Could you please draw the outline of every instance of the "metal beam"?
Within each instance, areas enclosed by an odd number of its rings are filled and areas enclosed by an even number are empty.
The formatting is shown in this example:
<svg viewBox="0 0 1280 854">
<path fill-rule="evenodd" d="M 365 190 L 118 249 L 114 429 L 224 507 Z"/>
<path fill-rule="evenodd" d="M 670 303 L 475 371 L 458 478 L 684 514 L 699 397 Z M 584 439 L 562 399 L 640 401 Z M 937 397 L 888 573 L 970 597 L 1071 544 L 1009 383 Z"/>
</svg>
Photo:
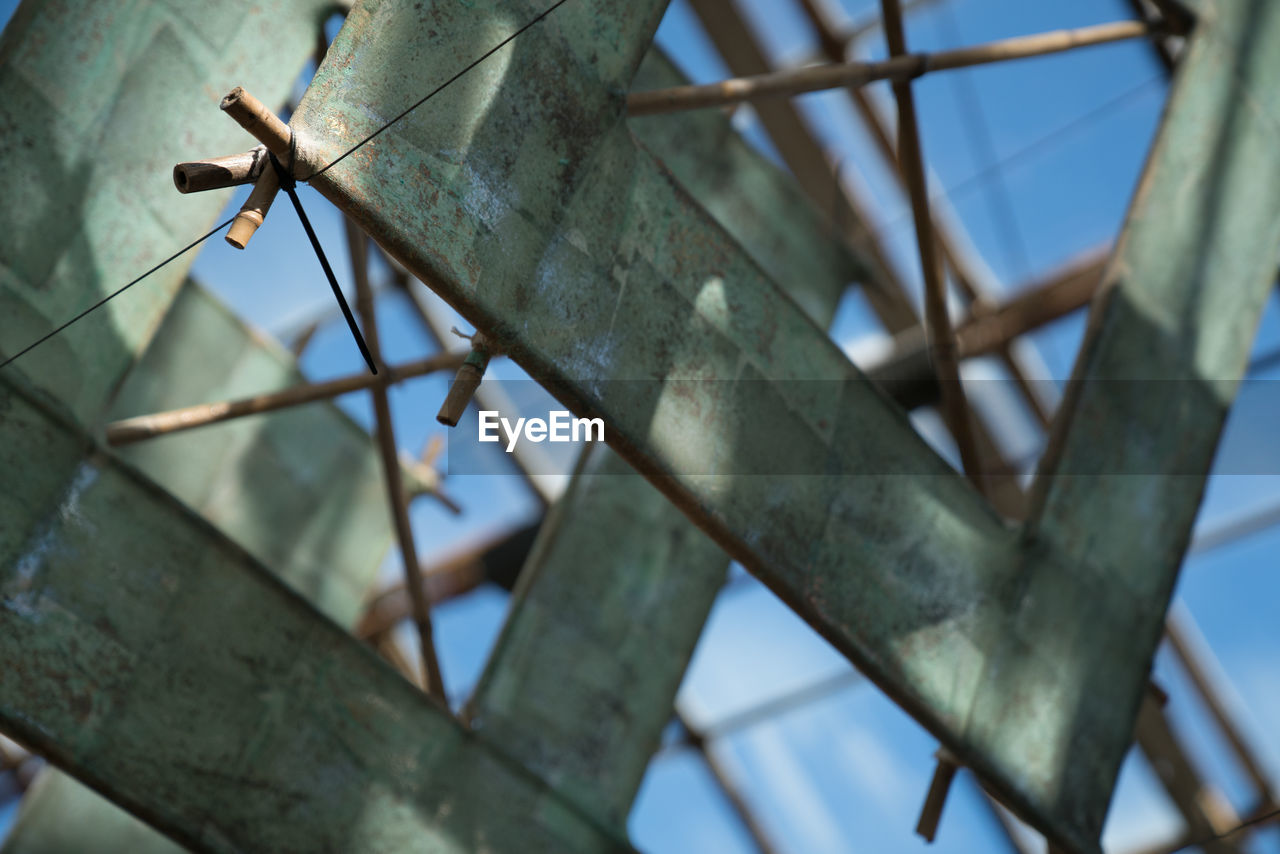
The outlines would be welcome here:
<svg viewBox="0 0 1280 854">
<path fill-rule="evenodd" d="M 622 824 L 671 712 L 675 693 L 713 601 L 724 582 L 729 564 L 724 552 L 616 454 L 601 448 L 589 460 L 548 518 L 516 590 L 512 611 L 468 711 L 473 725 L 513 751 L 601 818 Z M 765 268 L 788 284 L 788 295 L 822 325 L 829 323 L 847 286 L 862 268 L 790 179 L 746 144 L 723 116 L 711 113 L 695 116 L 661 117 L 633 123 L 635 134 L 684 187 Z M 636 76 L 641 85 L 674 85 L 683 79 L 668 60 L 650 51 Z"/>
<path fill-rule="evenodd" d="M 1280 94 L 1271 83 L 1280 68 L 1280 8 L 1261 2 L 1204 2 L 1183 57 L 1164 120 L 1099 294 L 1094 298 L 1089 328 L 1036 484 L 1034 514 L 1026 535 L 1029 558 L 1049 552 L 1066 571 L 1026 561 L 1024 583 L 1037 594 L 1022 601 L 1019 618 L 1043 632 L 1062 625 L 1068 602 L 1062 579 L 1095 592 L 1081 607 L 1090 617 L 1059 636 L 1058 657 L 1095 666 L 1077 669 L 1074 685 L 1040 678 L 1028 669 L 1022 644 L 1005 642 L 992 651 L 991 666 L 1052 696 L 1094 697 L 1073 712 L 1098 749 L 1096 764 L 1075 755 L 1072 767 L 1082 789 L 1091 775 L 1098 790 L 1111 786 L 1129 738 L 1121 724 L 1136 718 L 1152 656 L 1163 631 L 1165 611 L 1181 564 L 1225 417 L 1247 363 L 1252 334 L 1274 280 L 1275 251 L 1280 242 L 1280 155 L 1273 143 L 1280 126 Z M 1014 682 L 1001 680 L 981 705 L 991 712 Z M 1004 729 L 1003 749 L 1011 756 L 1030 746 Z M 1100 825 L 1103 803 L 1092 805 L 1090 824 Z"/>
<path fill-rule="evenodd" d="M 1165 490 L 1111 480 L 1116 461 L 1073 452 L 1119 442 L 1119 468 L 1207 465 L 1226 401 L 1191 382 L 1178 389 L 1206 405 L 1147 413 L 1094 387 L 1074 392 L 1083 413 L 1063 429 L 1053 460 L 1102 464 L 1106 473 L 1055 479 L 1045 492 L 1045 514 L 1025 537 L 1005 527 L 915 438 L 902 419 L 632 139 L 621 122 L 617 94 L 657 16 L 649 7 L 617 9 L 598 1 L 553 19 L 314 182 L 579 414 L 607 417 L 611 443 L 719 541 L 1063 848 L 1095 851 L 1097 834 L 1150 662 L 1142 643 L 1157 635 L 1180 535 L 1184 540 L 1200 487 Z M 1266 58 L 1280 31 L 1274 11 L 1225 4 L 1202 18 L 1114 269 L 1128 278 L 1099 307 L 1100 327 L 1131 333 L 1092 335 L 1080 376 L 1121 376 L 1139 354 L 1178 352 L 1201 376 L 1229 370 L 1261 302 L 1253 281 L 1267 278 L 1276 243 L 1274 133 Z M 476 31 L 474 18 L 506 22 L 509 6 L 440 13 L 430 32 L 408 26 L 408 8 L 371 2 L 358 5 L 295 117 L 306 164 L 320 168 L 409 103 L 459 57 L 476 56 L 519 23 Z M 1133 510 L 1154 504 L 1159 515 L 1151 531 L 1134 532 Z M 430 193 L 386 177 L 401 170 L 430 177 Z M 1080 499 L 1108 497 L 1106 514 L 1080 515 Z M 1151 331 L 1153 323 L 1184 332 L 1176 348 Z M 1154 418 L 1188 428 L 1145 437 Z M 1206 151 L 1203 127 L 1227 128 Z M 1210 278 L 1242 285 L 1206 293 Z M 624 49 L 599 52 L 600 38 Z"/>
<path fill-rule="evenodd" d="M 243 421 L 199 434 L 176 436 L 126 449 L 121 456 L 196 511 L 264 563 L 329 618 L 346 627 L 353 624 L 391 541 L 390 521 L 380 504 L 380 473 L 369 435 L 333 404 L 325 403 L 254 421 Z M 148 347 L 126 379 L 114 403 L 115 413 L 162 407 L 197 399 L 295 385 L 302 377 L 289 355 L 260 337 L 215 298 L 191 281 L 179 293 Z M 57 769 L 46 769 L 43 782 L 25 797 L 16 826 L 3 845 L 4 854 L 73 850 L 155 854 L 180 850 L 174 843 Z M 327 485 L 323 492 L 313 488 L 316 481 Z"/>
<path fill-rule="evenodd" d="M 1018 539 L 913 432 L 906 421 L 647 153 L 637 148 L 621 117 L 619 57 L 596 46 L 650 11 L 598 2 L 563 7 L 462 81 L 312 182 L 579 415 L 605 416 L 611 444 L 699 524 L 1038 824 L 1079 851 L 1093 849 L 1096 829 L 1078 825 L 1060 786 L 1064 772 L 1052 750 L 1000 752 L 1011 733 L 1071 746 L 1081 756 L 1073 702 L 1056 714 L 1037 706 L 1002 710 L 1004 733 L 989 732 L 983 715 L 972 714 L 995 676 L 984 668 L 986 647 L 1015 633 L 1029 645 L 1025 659 L 1046 676 L 1092 663 L 1057 660 L 1055 632 L 1019 632 L 1015 601 Z M 321 168 L 443 79 L 457 57 L 478 56 L 520 25 L 515 21 L 478 32 L 475 19 L 509 21 L 510 6 L 481 3 L 465 13 L 442 10 L 430 31 L 410 26 L 407 9 L 386 2 L 357 5 L 293 119 L 306 167 Z M 386 178 L 388 172 L 432 176 L 430 193 Z M 391 62 L 401 74 L 367 78 Z M 1091 789 L 1078 796 L 1105 802 L 1107 793 Z"/>
<path fill-rule="evenodd" d="M 445 851 L 627 851 L 626 842 L 593 822 L 510 759 L 464 729 L 347 633 L 322 616 L 247 554 L 141 475 L 92 443 L 67 412 L 56 412 L 31 389 L 0 377 L 4 440 L 0 445 L 0 467 L 25 483 L 24 494 L 0 493 L 0 515 L 11 522 L 0 529 L 0 658 L 0 726 L 195 851 L 401 851 L 410 846 Z"/>
</svg>

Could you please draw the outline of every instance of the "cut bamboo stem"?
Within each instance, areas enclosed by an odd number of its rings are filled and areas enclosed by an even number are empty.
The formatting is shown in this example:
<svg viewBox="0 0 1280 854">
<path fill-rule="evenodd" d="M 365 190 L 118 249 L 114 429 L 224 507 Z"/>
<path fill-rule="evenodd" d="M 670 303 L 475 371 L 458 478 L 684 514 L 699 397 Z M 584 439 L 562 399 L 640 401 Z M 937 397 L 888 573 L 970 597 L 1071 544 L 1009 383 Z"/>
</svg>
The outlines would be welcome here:
<svg viewBox="0 0 1280 854">
<path fill-rule="evenodd" d="M 438 346 L 444 346 L 445 340 L 450 335 L 447 323 L 428 309 L 421 294 L 412 287 L 413 281 L 406 270 L 383 252 L 383 258 L 392 270 L 396 286 L 401 288 L 427 336 Z M 531 450 L 539 447 L 528 442 L 516 446 L 512 456 L 512 460 L 530 492 L 544 508 L 552 503 L 559 494 L 559 488 L 553 485 L 558 481 L 558 477 L 534 474 L 540 467 L 530 461 Z M 477 388 L 473 398 L 479 408 L 493 410 L 502 409 L 482 388 Z"/>
<path fill-rule="evenodd" d="M 627 102 L 629 114 L 636 116 L 702 108 L 719 107 L 766 98 L 791 96 L 828 89 L 863 85 L 883 79 L 901 83 L 930 72 L 1047 55 L 1076 48 L 1148 36 L 1160 29 L 1141 21 L 1123 21 L 1070 30 L 1063 30 L 1020 37 L 937 53 L 895 54 L 885 61 L 842 63 L 735 78 L 711 84 L 683 86 L 629 94 Z"/>
<path fill-rule="evenodd" d="M 233 400 L 202 404 L 121 420 L 108 425 L 106 429 L 106 442 L 112 446 L 119 446 L 139 441 L 247 416 L 260 414 L 336 397 L 349 392 L 390 384 L 444 370 L 453 370 L 465 360 L 467 352 L 438 353 L 440 354 L 391 368 L 374 376 L 364 372 L 324 382 L 302 384 L 281 391 Z"/>
<path fill-rule="evenodd" d="M 234 220 L 225 238 L 226 242 L 237 249 L 243 250 L 262 224 L 280 188 L 279 178 L 274 169 L 265 169 L 259 177 L 252 191 Z"/>
<path fill-rule="evenodd" d="M 237 87 L 222 99 L 219 107 L 230 116 L 260 142 L 284 164 L 289 164 L 292 133 L 289 127 L 255 97 L 241 87 Z"/>
<path fill-rule="evenodd" d="M 241 87 L 237 87 L 222 99 L 220 108 L 257 139 L 290 171 L 294 168 L 292 146 L 292 131 L 287 125 L 256 98 Z M 226 237 L 227 243 L 242 250 L 262 223 L 279 189 L 279 177 L 274 169 L 264 168 L 249 198 L 233 223 Z"/>
<path fill-rule="evenodd" d="M 952 783 L 959 766 L 947 751 L 939 750 L 934 774 L 917 824 L 916 833 L 930 843 L 934 841 L 944 806 Z"/>
<path fill-rule="evenodd" d="M 375 416 L 375 434 L 382 463 L 387 494 L 402 559 L 406 584 L 411 598 L 414 623 L 419 637 L 424 683 L 428 694 L 447 707 L 447 699 L 440 666 L 434 643 L 429 603 L 423 586 L 412 526 L 408 514 L 408 500 L 404 489 L 387 388 L 383 383 L 371 387 Z M 347 217 L 345 224 L 357 296 L 356 305 L 370 352 L 376 365 L 383 365 L 372 290 L 368 278 L 368 237 Z"/>
<path fill-rule="evenodd" d="M 946 286 L 937 249 L 928 202 L 928 194 L 913 94 L 910 81 L 895 81 L 893 87 L 899 114 L 899 159 L 908 185 L 924 281 L 924 301 L 927 337 L 941 389 L 944 417 L 955 441 L 964 471 L 980 492 L 986 493 L 986 483 L 960 376 L 956 341 L 948 310 Z M 891 58 L 906 53 L 905 34 L 898 0 L 882 0 L 884 28 Z"/>
<path fill-rule="evenodd" d="M 256 181 L 262 173 L 264 165 L 268 162 L 265 146 L 260 145 L 244 153 L 176 164 L 173 170 L 173 180 L 178 191 L 184 194 L 232 187 Z"/>
<path fill-rule="evenodd" d="M 460 366 L 447 395 L 437 415 L 437 421 L 449 427 L 456 426 L 479 387 L 490 358 L 489 350 L 481 335 L 477 334 L 473 340 L 473 347 L 465 362 Z"/>
</svg>

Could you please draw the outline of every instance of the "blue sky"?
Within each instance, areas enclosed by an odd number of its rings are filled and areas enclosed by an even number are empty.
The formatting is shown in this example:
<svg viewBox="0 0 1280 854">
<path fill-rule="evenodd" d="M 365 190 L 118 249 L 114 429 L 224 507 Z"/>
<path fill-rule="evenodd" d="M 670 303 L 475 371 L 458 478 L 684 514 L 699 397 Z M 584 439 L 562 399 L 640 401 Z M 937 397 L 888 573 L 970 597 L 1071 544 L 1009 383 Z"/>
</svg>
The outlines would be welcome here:
<svg viewBox="0 0 1280 854">
<path fill-rule="evenodd" d="M 1109 244 L 1117 233 L 1165 100 L 1164 75 L 1144 43 L 1120 43 L 1053 57 L 924 77 L 916 86 L 924 146 L 935 192 L 944 191 L 989 271 L 993 294 L 1009 294 L 1084 251 Z M 712 748 L 734 774 L 780 850 L 794 852 L 907 852 L 926 849 L 912 831 L 933 767 L 934 740 L 868 683 L 849 680 L 819 700 L 716 741 Z M 1280 765 L 1280 643 L 1275 617 L 1280 581 L 1272 557 L 1280 546 L 1280 529 L 1273 528 L 1234 543 L 1192 553 L 1178 588 L 1178 606 L 1193 618 L 1214 654 L 1233 709 L 1274 777 Z M 758 583 L 741 573 L 716 606 L 679 696 L 680 709 L 696 724 L 709 728 L 739 711 L 849 672 L 846 662 Z M 246 253 L 212 240 L 197 258 L 193 272 L 254 326 L 283 335 L 333 302 L 293 213 L 279 205 Z M 754 850 L 695 753 L 668 745 L 653 763 L 628 826 L 637 844 L 650 853 Z M 1265 391 L 1276 369 L 1260 375 L 1231 420 L 1221 456 L 1224 474 L 1213 477 L 1199 523 L 1199 535 L 1280 502 L 1280 461 L 1273 441 L 1276 403 Z M 1129 17 L 1124 0 L 1029 3 L 1024 0 L 936 0 L 908 17 L 910 47 L 926 50 Z M 842 94 L 805 95 L 799 102 L 841 165 L 841 177 L 869 197 L 895 264 L 916 288 L 920 274 L 907 204 L 875 154 Z M 454 476 L 447 486 L 468 512 L 455 518 L 428 500 L 415 503 L 412 514 L 424 563 L 484 534 L 500 532 L 537 516 L 539 504 L 515 476 Z M 479 674 L 506 610 L 506 594 L 486 587 L 438 609 L 438 637 L 450 695 L 463 698 Z M 1131 756 L 1122 775 L 1103 842 L 1119 853 L 1177 833 L 1180 823 L 1142 760 Z M 1162 653 L 1155 678 L 1171 693 L 1169 711 L 1204 770 L 1241 812 L 1249 808 L 1249 789 L 1175 665 Z M 950 799 L 933 852 L 1002 851 L 1008 846 L 971 779 L 962 773 Z M 793 0 L 744 0 L 743 5 L 773 58 L 801 61 L 817 47 Z M 432 376 L 396 387 L 391 393 L 398 440 L 413 455 L 442 430 L 433 420 L 447 380 Z M 727 75 L 684 0 L 675 0 L 657 39 L 699 83 Z M 316 380 L 358 371 L 363 364 L 337 316 L 319 331 L 302 362 Z M 1032 356 L 1049 380 L 1067 377 L 1083 331 L 1083 312 L 1036 332 Z M 387 294 L 377 309 L 389 362 L 420 357 L 430 347 L 399 295 Z M 849 292 L 831 334 L 853 354 L 869 352 L 884 340 L 861 295 Z M 342 282 L 350 284 L 341 219 L 327 202 L 304 186 L 300 193 Z M 1028 456 L 1038 452 L 1042 438 L 999 393 L 990 403 Z M 1274 297 L 1260 332 L 1257 353 L 1280 347 L 1280 315 Z M 356 393 L 339 402 L 359 423 L 372 425 L 368 398 Z M 735 117 L 746 137 L 773 155 L 748 109 Z M 852 21 L 878 13 L 877 0 L 843 0 Z M 1280 852 L 1280 830 L 1256 837 L 1250 852 Z M 945 454 L 951 451 L 927 412 L 916 421 Z M 969 365 L 967 378 L 1001 378 L 997 364 Z M 883 55 L 881 36 L 874 30 L 858 49 L 863 56 Z M 521 378 L 516 366 L 498 361 L 489 380 Z M 389 580 L 401 572 L 394 553 L 384 567 Z M 888 111 L 887 90 L 878 85 L 872 93 Z M 248 193 L 243 187 L 227 206 L 233 212 Z M 4 20 L 14 4 L 0 4 Z"/>
</svg>

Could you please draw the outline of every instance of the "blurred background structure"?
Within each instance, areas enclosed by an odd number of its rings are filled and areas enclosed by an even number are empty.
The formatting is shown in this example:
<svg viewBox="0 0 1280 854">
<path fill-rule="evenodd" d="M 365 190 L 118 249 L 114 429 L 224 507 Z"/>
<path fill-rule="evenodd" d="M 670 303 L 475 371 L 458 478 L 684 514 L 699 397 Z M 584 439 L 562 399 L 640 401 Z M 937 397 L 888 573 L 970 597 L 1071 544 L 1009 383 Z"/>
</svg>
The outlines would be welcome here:
<svg viewBox="0 0 1280 854">
<path fill-rule="evenodd" d="M 119 453 L 262 560 L 421 687 L 430 688 L 405 562 L 420 567 L 444 695 L 451 710 L 481 718 L 488 707 L 472 700 L 492 654 L 518 654 L 499 640 L 518 581 L 555 546 L 551 526 L 575 469 L 625 464 L 593 461 L 582 447 L 526 446 L 519 456 L 474 441 L 476 405 L 452 431 L 434 420 L 466 343 L 449 331 L 475 329 L 309 186 L 297 189 L 377 358 L 385 367 L 442 357 L 423 377 L 126 445 Z M 927 74 L 912 82 L 924 184 L 914 203 L 934 228 L 973 432 L 993 505 L 1018 520 L 1086 332 L 1087 313 L 1131 204 L 1188 41 L 1175 25 L 1151 35 L 1038 57 Z M 752 574 L 734 563 L 716 597 L 624 826 L 642 852 L 873 852 L 926 850 L 915 828 L 935 774 L 938 742 Z M 1280 770 L 1280 585 L 1271 551 L 1280 541 L 1280 447 L 1273 439 L 1280 398 L 1268 392 L 1280 368 L 1280 306 L 1272 288 L 1199 510 L 1151 677 L 1160 702 L 1143 706 L 1100 841 L 1107 854 L 1183 851 L 1280 852 L 1274 781 Z M 677 115 L 716 134 L 724 175 L 676 162 L 693 149 L 632 117 L 632 129 L 668 166 L 771 276 L 779 264 L 804 261 L 806 277 L 845 277 L 834 295 L 793 293 L 848 357 L 909 411 L 914 430 L 959 471 L 966 469 L 926 347 L 927 290 L 913 213 L 911 156 L 899 157 L 898 110 L 890 82 Z M 249 248 L 238 253 L 218 238 L 205 242 L 167 310 L 92 314 L 62 336 L 108 336 L 92 328 L 136 324 L 137 364 L 98 401 L 82 388 L 58 391 L 82 422 L 100 427 L 126 418 L 360 375 L 364 368 L 296 217 L 281 198 Z M 889 56 L 877 0 L 672 0 L 632 89 L 651 89 Z M 902 11 L 910 51 L 932 53 L 1031 34 L 1123 21 L 1166 22 L 1177 3 L 1127 0 L 1027 3 L 1016 0 L 903 0 Z M 0 835 L 6 852 L 57 850 L 58 827 L 96 839 L 114 807 L 90 802 L 27 746 L 0 737 Z M 931 850 L 1040 852 L 1047 843 L 960 768 Z M 345 17 L 334 11 L 276 45 L 256 92 L 289 119 Z M 509 357 L 491 362 L 477 401 L 506 413 L 538 415 L 560 405 Z M 206 206 L 125 258 L 138 272 L 242 208 L 249 185 Z M 217 141 L 197 127 L 164 155 L 170 164 L 249 146 L 201 89 Z M 41 49 L 38 40 L 81 35 L 36 29 L 4 33 L 3 60 L 15 69 Z M 51 321 L 14 315 L 0 325 L 5 357 Z M 4 9 L 12 27 L 49 13 L 34 2 Z M 58 240 L 57 211 L 19 236 Z M 155 223 L 195 202 L 169 188 Z M 156 843 L 131 825 L 117 851 Z M 68 316 L 89 301 L 82 290 L 49 311 Z M 384 480 L 394 468 L 406 499 L 387 501 Z M 112 15 L 154 16 L 163 3 L 141 3 Z M 77 209 L 86 217 L 115 203 L 104 195 Z M 745 206 L 753 192 L 775 203 L 761 213 Z M 806 246 L 839 246 L 827 256 L 796 254 Z M 125 157 L 103 140 L 102 160 Z M 103 102 L 100 112 L 128 111 L 131 105 Z M 110 55 L 90 61 L 116 74 Z M 654 657 L 667 641 L 655 626 Z M 671 548 L 717 548 L 699 540 Z"/>
</svg>

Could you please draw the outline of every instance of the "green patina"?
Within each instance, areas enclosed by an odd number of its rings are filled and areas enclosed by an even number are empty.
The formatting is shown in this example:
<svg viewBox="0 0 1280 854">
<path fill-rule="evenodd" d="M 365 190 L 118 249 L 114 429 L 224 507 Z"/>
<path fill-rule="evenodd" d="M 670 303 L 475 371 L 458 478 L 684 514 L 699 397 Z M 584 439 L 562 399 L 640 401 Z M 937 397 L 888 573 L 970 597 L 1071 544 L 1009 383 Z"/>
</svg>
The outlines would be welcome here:
<svg viewBox="0 0 1280 854">
<path fill-rule="evenodd" d="M 629 135 L 618 96 L 662 8 L 597 1 L 566 7 L 314 183 L 581 416 L 604 416 L 615 449 L 975 770 L 1021 814 L 1069 851 L 1093 851 L 1129 735 L 1186 532 L 1219 430 L 1221 405 L 1199 407 L 1188 395 L 1206 361 L 1160 358 L 1185 343 L 1168 327 L 1147 368 L 1166 380 L 1142 391 L 1152 409 L 1184 401 L 1188 453 L 1179 460 L 1190 489 L 1153 489 L 1108 506 L 1106 523 L 1127 531 L 1149 517 L 1172 520 L 1162 550 L 1085 549 L 1094 515 L 1048 496 L 1053 518 L 1036 517 L 1025 531 L 1009 528 L 913 434 L 901 413 L 881 397 L 785 294 Z M 1245 346 L 1274 262 L 1273 153 L 1255 142 L 1271 133 L 1266 80 L 1279 36 L 1265 7 L 1225 4 L 1204 8 L 1143 186 L 1193 187 L 1250 228 L 1206 229 L 1180 205 L 1155 205 L 1149 191 L 1139 196 L 1113 268 L 1126 275 L 1104 304 L 1116 327 L 1097 337 L 1081 358 L 1103 378 L 1122 369 L 1097 355 L 1139 333 L 1142 316 L 1115 306 L 1178 303 L 1214 308 L 1191 317 L 1212 359 Z M 446 75 L 448 66 L 480 53 L 538 11 L 532 4 L 490 4 L 478 29 L 447 7 L 431 8 L 429 28 L 410 7 L 368 1 L 357 6 L 294 119 L 313 166 L 326 163 Z M 1120 461 L 1142 472 L 1143 429 L 1116 416 L 1111 435 L 1082 442 L 1090 458 L 1063 457 L 1064 472 Z M 1205 101 L 1233 118 L 1218 151 L 1204 146 Z M 1193 253 L 1181 282 L 1165 276 L 1169 257 L 1153 245 L 1171 242 Z M 1242 299 L 1211 296 L 1204 270 L 1217 266 Z M 1221 179 L 1257 171 L 1261 189 L 1227 193 Z M 774 472 L 772 477 L 703 474 L 708 460 L 725 470 Z M 1249 30 L 1255 48 L 1233 43 L 1235 30 Z M 416 175 L 407 192 L 385 175 Z M 1144 230 L 1161 235 L 1150 247 L 1137 236 Z"/>
<path fill-rule="evenodd" d="M 663 727 L 670 720 L 675 693 L 713 601 L 725 579 L 728 561 L 723 551 L 615 453 L 600 448 L 559 501 L 521 575 L 511 613 L 469 709 L 471 724 L 604 820 L 622 826 Z M 788 283 L 790 295 L 821 325 L 828 324 L 847 285 L 859 278 L 863 268 L 791 180 L 745 143 L 720 112 L 706 112 L 636 120 L 631 129 L 682 185 L 777 281 Z M 644 89 L 678 85 L 686 81 L 656 50 L 644 57 L 634 85 Z"/>
<path fill-rule="evenodd" d="M 1270 3 L 1202 0 L 1162 129 L 1119 243 L 1026 527 L 1010 528 L 915 436 L 904 416 L 851 366 L 799 304 L 807 290 L 742 249 L 748 226 L 697 202 L 624 122 L 621 100 L 665 4 L 576 0 L 314 182 L 580 416 L 606 418 L 615 450 L 937 736 L 1022 815 L 1069 852 L 1093 852 L 1212 455 L 1271 279 L 1280 231 L 1280 95 L 1271 84 L 1280 63 L 1280 11 Z M 540 740 L 558 746 L 594 685 L 539 701 L 543 735 L 501 721 L 534 672 L 517 640 L 560 612 L 581 613 L 554 562 L 584 546 L 570 526 L 544 536 L 478 707 L 499 712 L 478 735 L 464 732 L 210 527 L 91 442 L 72 418 L 94 419 L 166 308 L 177 281 L 158 299 L 112 310 L 113 328 L 57 345 L 31 376 L 68 403 L 71 417 L 19 380 L 3 380 L 3 471 L 24 487 L 0 494 L 3 608 L 0 719 L 5 727 L 180 839 L 204 850 L 396 850 L 426 844 L 455 849 L 599 850 L 619 843 L 607 827 L 621 815 L 720 571 L 706 571 L 661 642 L 677 661 L 651 674 L 627 713 L 645 733 L 626 749 L 627 773 L 600 795 L 584 794 L 599 757 L 531 762 Z M 101 213 L 146 219 L 152 196 L 96 193 L 86 203 L 73 177 L 88 148 L 129 109 L 85 96 L 83 115 L 42 88 L 66 70 L 45 71 L 7 30 L 0 72 L 19 94 L 2 109 L 43 98 L 40 120 L 10 122 L 23 139 L 47 139 L 61 166 L 43 180 L 27 169 L 19 196 L 33 222 L 66 215 L 72 225 L 14 225 L 23 251 L 4 274 L 5 342 L 43 330 L 168 236 L 166 229 L 114 247 Z M 473 9 L 373 0 L 356 5 L 294 119 L 306 159 L 324 164 L 543 10 L 535 4 L 476 0 Z M 707 568 L 724 560 L 631 477 L 623 479 L 662 537 L 630 545 L 619 562 L 641 576 L 599 588 L 614 614 L 675 589 L 662 581 L 675 551 L 696 551 Z M 618 665 L 585 671 L 615 683 L 637 659 L 630 633 L 586 622 L 562 638 L 596 662 L 621 649 Z M 95 18 L 120 40 L 119 54 L 152 43 L 167 63 L 172 26 L 127 32 Z M 41 14 L 24 6 L 16 30 L 54 38 Z M 592 745 L 618 745 L 621 717 L 602 724 Z M 605 482 L 588 476 L 576 484 L 566 508 Z M 102 182 L 137 176 L 114 162 Z M 606 455 L 594 475 L 625 467 Z"/>
</svg>

